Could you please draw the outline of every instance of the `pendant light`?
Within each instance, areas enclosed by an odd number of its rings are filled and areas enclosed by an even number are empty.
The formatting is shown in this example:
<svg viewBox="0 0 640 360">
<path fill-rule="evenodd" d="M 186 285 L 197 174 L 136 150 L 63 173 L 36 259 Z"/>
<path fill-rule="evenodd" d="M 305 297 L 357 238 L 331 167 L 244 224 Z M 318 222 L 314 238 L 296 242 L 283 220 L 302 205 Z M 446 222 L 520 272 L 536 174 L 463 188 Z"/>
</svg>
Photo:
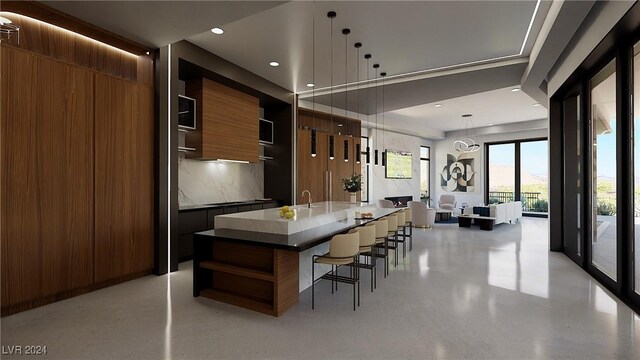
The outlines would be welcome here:
<svg viewBox="0 0 640 360">
<path fill-rule="evenodd" d="M 378 166 L 378 161 L 379 157 L 378 156 L 379 152 L 378 147 L 379 143 L 378 134 L 378 89 L 377 85 L 378 73 L 379 64 L 374 64 L 373 67 L 375 70 L 375 94 L 376 100 L 375 98 L 376 124 L 376 132 L 374 148 L 375 148 L 374 153 L 374 166 Z"/>
<path fill-rule="evenodd" d="M 357 42 L 353 45 L 357 50 L 356 58 L 357 88 L 356 97 L 357 95 L 356 107 L 358 116 L 358 120 L 360 120 L 360 109 L 359 105 L 360 93 L 359 85 L 360 79 L 359 67 L 360 49 L 363 43 Z M 361 146 L 359 141 L 355 145 L 355 158 L 356 164 L 361 164 Z"/>
<path fill-rule="evenodd" d="M 345 123 L 348 123 L 347 116 L 348 116 L 347 111 L 347 103 L 348 97 L 347 99 L 348 94 L 347 90 L 348 78 L 347 73 L 348 59 L 347 55 L 348 45 L 347 47 L 348 41 L 348 36 L 350 33 L 350 29 L 345 27 L 342 31 L 342 34 L 345 35 L 345 87 L 344 91 L 345 95 Z M 344 134 L 346 135 L 344 142 L 344 162 L 349 162 L 349 145 L 348 134 Z"/>
<path fill-rule="evenodd" d="M 328 11 L 327 16 L 330 20 L 330 93 L 331 123 L 331 130 L 329 138 L 329 159 L 333 161 L 335 157 L 334 148 L 333 121 L 333 92 L 332 94 L 333 86 L 333 20 L 337 14 L 333 11 Z"/>
<path fill-rule="evenodd" d="M 386 158 L 385 137 L 385 114 L 384 97 L 385 99 L 384 90 L 384 77 L 386 76 L 386 72 L 381 72 L 380 75 L 382 79 L 382 129 L 383 133 L 382 137 L 383 137 L 382 158 L 382 166 L 386 168 Z"/>
<path fill-rule="evenodd" d="M 317 136 L 315 126 L 315 0 L 312 4 L 312 86 L 312 119 L 311 142 L 311 156 L 316 158 L 317 154 Z"/>
<path fill-rule="evenodd" d="M 369 109 L 369 102 L 370 98 L 369 93 L 370 89 L 368 85 L 369 85 L 369 61 L 371 58 L 371 54 L 365 54 L 364 57 L 366 59 L 367 63 L 366 67 L 367 71 L 367 93 L 366 98 L 367 96 L 366 107 L 366 111 L 365 111 L 368 117 Z M 371 152 L 369 144 L 370 144 L 370 141 L 368 141 L 366 149 L 366 163 L 370 165 L 370 158 Z"/>
</svg>

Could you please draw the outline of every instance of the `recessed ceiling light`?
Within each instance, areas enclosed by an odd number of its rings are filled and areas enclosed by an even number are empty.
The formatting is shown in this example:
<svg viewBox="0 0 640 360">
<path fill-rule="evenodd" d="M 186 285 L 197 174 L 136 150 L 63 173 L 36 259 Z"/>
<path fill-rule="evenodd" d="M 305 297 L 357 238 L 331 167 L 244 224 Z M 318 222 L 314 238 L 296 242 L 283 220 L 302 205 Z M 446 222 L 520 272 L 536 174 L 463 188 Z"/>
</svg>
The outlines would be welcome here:
<svg viewBox="0 0 640 360">
<path fill-rule="evenodd" d="M 271 61 L 269 64 L 270 66 L 275 67 L 279 66 L 280 65 L 279 63 L 275 61 Z"/>
<path fill-rule="evenodd" d="M 442 107 L 442 104 L 435 104 L 434 106 L 437 108 Z"/>
<path fill-rule="evenodd" d="M 343 127 L 343 124 L 340 123 L 336 126 L 340 127 Z"/>
<path fill-rule="evenodd" d="M 494 124 L 493 123 L 489 123 L 488 126 L 493 126 Z"/>
<path fill-rule="evenodd" d="M 315 85 L 312 83 L 307 83 L 306 86 L 310 88 L 313 88 Z"/>
<path fill-rule="evenodd" d="M 538 103 L 536 103 L 532 105 L 535 107 L 538 107 L 542 105 Z"/>
<path fill-rule="evenodd" d="M 517 88 L 512 88 L 511 91 L 513 92 L 517 92 L 521 90 L 522 89 L 515 87 Z"/>
<path fill-rule="evenodd" d="M 224 30 L 218 27 L 215 27 L 211 29 L 211 33 L 212 32 L 217 35 L 220 35 L 224 33 Z"/>
<path fill-rule="evenodd" d="M 462 117 L 471 117 L 474 115 L 470 114 L 463 114 Z"/>
</svg>

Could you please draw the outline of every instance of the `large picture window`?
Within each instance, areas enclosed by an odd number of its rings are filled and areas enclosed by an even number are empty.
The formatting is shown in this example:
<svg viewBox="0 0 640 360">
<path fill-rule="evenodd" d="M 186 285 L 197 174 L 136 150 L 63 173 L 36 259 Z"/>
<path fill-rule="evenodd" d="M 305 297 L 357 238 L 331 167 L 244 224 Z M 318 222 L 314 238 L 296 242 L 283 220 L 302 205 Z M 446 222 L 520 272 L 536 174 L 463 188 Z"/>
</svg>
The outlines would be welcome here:
<svg viewBox="0 0 640 360">
<path fill-rule="evenodd" d="M 548 143 L 546 139 L 532 139 L 498 143 L 492 143 L 486 144 L 486 152 L 487 156 L 486 165 L 487 182 L 486 189 L 486 204 L 516 201 L 522 201 L 523 213 L 531 215 L 546 215 L 548 211 Z"/>
</svg>

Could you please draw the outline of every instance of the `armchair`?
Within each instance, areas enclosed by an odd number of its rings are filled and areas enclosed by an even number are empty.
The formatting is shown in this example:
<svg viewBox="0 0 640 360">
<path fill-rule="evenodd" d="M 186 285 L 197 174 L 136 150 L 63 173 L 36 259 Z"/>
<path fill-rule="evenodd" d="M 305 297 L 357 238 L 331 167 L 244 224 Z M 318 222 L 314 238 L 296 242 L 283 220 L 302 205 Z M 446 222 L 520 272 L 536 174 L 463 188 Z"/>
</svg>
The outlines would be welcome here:
<svg viewBox="0 0 640 360">
<path fill-rule="evenodd" d="M 432 208 L 427 208 L 426 204 L 422 202 L 418 201 L 409 201 L 407 205 L 411 209 L 413 225 L 416 227 L 427 228 L 431 228 L 435 222 L 436 210 Z"/>
<path fill-rule="evenodd" d="M 440 208 L 440 209 L 445 210 L 451 211 L 453 212 L 457 204 L 457 202 L 454 195 L 441 195 L 438 203 Z"/>
</svg>

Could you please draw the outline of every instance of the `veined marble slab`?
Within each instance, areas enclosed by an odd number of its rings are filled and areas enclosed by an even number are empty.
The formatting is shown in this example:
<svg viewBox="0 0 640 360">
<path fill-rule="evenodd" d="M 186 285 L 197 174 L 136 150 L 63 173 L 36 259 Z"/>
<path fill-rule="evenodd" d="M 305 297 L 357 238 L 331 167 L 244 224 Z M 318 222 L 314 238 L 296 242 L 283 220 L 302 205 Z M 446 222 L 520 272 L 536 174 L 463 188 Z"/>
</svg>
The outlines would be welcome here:
<svg viewBox="0 0 640 360">
<path fill-rule="evenodd" d="M 296 210 L 296 215 L 294 219 L 283 219 L 278 216 L 279 209 L 269 209 L 214 216 L 214 225 L 216 229 L 230 229 L 289 235 L 295 233 L 349 218 L 353 218 L 356 211 L 363 212 L 368 212 L 376 208 L 370 204 L 363 205 L 360 203 L 355 204 L 344 202 L 338 202 L 332 201 L 312 204 L 312 208 L 309 208 L 305 205 L 297 205 L 292 207 Z"/>
</svg>

